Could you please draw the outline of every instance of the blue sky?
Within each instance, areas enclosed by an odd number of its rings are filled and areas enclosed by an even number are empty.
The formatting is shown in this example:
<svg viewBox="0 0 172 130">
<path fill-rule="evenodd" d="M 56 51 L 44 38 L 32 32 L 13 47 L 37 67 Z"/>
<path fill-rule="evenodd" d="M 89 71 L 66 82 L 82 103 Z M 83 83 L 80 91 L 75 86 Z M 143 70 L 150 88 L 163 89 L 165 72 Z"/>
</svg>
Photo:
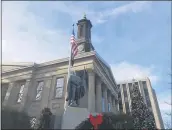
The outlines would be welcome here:
<svg viewBox="0 0 172 130">
<path fill-rule="evenodd" d="M 90 19 L 93 25 L 92 32 L 92 42 L 96 50 L 102 57 L 105 60 L 110 64 L 116 80 L 119 81 L 134 78 L 140 78 L 148 76 L 151 80 L 153 87 L 156 91 L 160 107 L 164 120 L 167 120 L 163 113 L 170 110 L 170 107 L 163 102 L 166 101 L 170 101 L 170 83 L 170 76 L 167 74 L 171 73 L 171 13 L 171 7 L 170 2 L 153 2 L 149 1 L 131 2 L 130 1 L 126 2 L 123 1 L 119 2 L 104 2 L 106 1 L 98 2 L 91 1 L 89 2 L 59 2 L 55 1 L 43 2 L 22 2 L 2 1 L 2 62 L 43 62 L 57 59 L 67 57 L 69 53 L 69 41 L 71 33 L 71 25 L 83 17 L 83 14 L 86 13 L 88 19 Z"/>
</svg>

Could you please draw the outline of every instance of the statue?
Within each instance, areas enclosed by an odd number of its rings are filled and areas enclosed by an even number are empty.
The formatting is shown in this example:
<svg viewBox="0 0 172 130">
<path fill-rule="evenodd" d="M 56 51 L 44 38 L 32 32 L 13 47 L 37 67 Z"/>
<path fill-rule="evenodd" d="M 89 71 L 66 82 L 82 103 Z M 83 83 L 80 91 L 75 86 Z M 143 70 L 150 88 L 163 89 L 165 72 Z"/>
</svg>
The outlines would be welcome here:
<svg viewBox="0 0 172 130">
<path fill-rule="evenodd" d="M 69 106 L 75 107 L 79 105 L 79 99 L 83 97 L 85 95 L 86 89 L 86 74 L 85 69 L 84 71 L 80 71 L 76 72 L 77 73 L 72 72 L 69 78 L 67 89 L 68 95 L 66 101 L 70 101 L 68 103 Z"/>
</svg>

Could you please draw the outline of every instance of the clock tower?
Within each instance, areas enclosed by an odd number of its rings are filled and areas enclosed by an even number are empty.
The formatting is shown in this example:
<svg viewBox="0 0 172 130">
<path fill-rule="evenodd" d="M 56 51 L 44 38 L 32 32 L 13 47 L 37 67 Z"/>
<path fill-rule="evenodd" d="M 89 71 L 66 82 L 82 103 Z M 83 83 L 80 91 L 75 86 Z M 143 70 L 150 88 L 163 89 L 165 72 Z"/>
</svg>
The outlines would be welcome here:
<svg viewBox="0 0 172 130">
<path fill-rule="evenodd" d="M 78 53 L 88 52 L 92 50 L 94 50 L 94 48 L 91 42 L 91 30 L 92 26 L 91 21 L 86 18 L 86 15 L 84 15 L 83 19 L 79 20 L 77 24 L 78 28 L 77 33 L 77 41 L 76 41 L 78 45 Z"/>
</svg>

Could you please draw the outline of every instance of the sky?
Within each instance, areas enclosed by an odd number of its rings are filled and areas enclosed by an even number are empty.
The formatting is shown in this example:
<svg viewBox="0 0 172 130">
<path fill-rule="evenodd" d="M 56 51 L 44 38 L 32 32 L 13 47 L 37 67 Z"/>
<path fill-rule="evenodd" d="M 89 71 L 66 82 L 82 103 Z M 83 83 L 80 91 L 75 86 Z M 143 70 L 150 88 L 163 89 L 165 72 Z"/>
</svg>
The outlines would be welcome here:
<svg viewBox="0 0 172 130">
<path fill-rule="evenodd" d="M 87 19 L 91 20 L 93 26 L 92 29 L 92 43 L 95 49 L 98 53 L 111 67 L 111 69 L 117 82 L 129 79 L 149 77 L 151 81 L 152 85 L 156 92 L 161 112 L 164 122 L 171 120 L 163 113 L 171 111 L 171 107 L 163 102 L 171 102 L 171 95 L 170 86 L 171 78 L 170 76 L 171 70 L 171 6 L 170 2 L 156 1 L 153 2 L 149 1 L 119 1 L 121 2 L 113 1 L 90 1 L 76 2 L 66 1 L 68 2 L 60 1 L 31 1 L 33 2 L 25 1 L 2 1 L 2 63 L 17 62 L 34 62 L 39 63 L 67 57 L 69 54 L 69 45 L 72 27 L 72 24 L 83 18 L 84 13 L 86 13 Z M 77 29 L 75 25 L 75 33 Z"/>
</svg>

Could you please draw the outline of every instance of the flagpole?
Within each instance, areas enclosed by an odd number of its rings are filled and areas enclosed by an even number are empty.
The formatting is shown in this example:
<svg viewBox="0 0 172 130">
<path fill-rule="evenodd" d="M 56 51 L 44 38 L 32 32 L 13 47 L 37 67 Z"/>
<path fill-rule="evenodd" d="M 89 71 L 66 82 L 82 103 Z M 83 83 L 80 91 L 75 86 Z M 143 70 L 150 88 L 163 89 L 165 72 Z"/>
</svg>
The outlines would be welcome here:
<svg viewBox="0 0 172 130">
<path fill-rule="evenodd" d="M 67 79 L 66 90 L 65 101 L 64 108 L 66 111 L 67 105 L 68 107 L 66 99 L 68 95 L 67 90 L 69 80 L 70 76 L 71 68 L 71 56 L 72 48 L 70 43 L 70 51 L 69 56 L 69 60 L 68 73 Z M 74 29 L 74 24 L 72 25 L 73 27 L 73 31 Z"/>
</svg>

